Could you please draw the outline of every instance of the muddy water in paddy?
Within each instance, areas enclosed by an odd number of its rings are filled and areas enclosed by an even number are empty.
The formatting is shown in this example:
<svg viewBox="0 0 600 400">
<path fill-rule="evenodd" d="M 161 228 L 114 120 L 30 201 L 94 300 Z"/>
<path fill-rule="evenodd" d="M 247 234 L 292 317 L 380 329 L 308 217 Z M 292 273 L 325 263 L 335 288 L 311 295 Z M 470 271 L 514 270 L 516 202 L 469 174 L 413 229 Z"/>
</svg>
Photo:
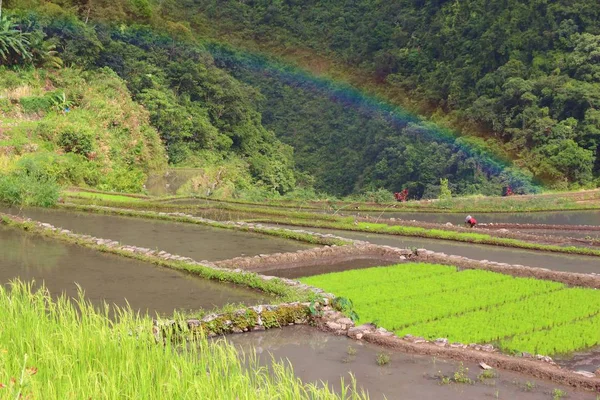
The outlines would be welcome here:
<svg viewBox="0 0 600 400">
<path fill-rule="evenodd" d="M 479 223 L 510 223 L 533 224 L 577 225 L 600 225 L 600 210 L 591 210 L 587 211 L 575 211 L 541 212 L 503 213 L 470 213 L 477 219 Z M 358 215 L 384 219 L 391 218 L 439 223 L 445 223 L 450 222 L 454 224 L 462 224 L 467 214 L 468 213 L 435 213 L 413 212 L 364 212 L 342 211 L 342 215 Z"/>
<path fill-rule="evenodd" d="M 147 311 L 152 314 L 172 314 L 174 310 L 196 310 L 202 308 L 212 308 L 230 303 L 258 304 L 267 301 L 264 294 L 231 285 L 204 280 L 188 274 L 122 257 L 103 253 L 25 233 L 16 229 L 0 226 L 0 284 L 5 284 L 17 277 L 24 281 L 35 280 L 38 285 L 43 282 L 53 295 L 57 295 L 63 292 L 72 297 L 77 296 L 77 283 L 85 290 L 86 298 L 98 306 L 105 302 L 125 306 L 127 300 L 134 310 Z"/>
<path fill-rule="evenodd" d="M 468 363 L 463 365 L 469 369 L 468 376 L 476 382 L 472 385 L 464 384 L 441 384 L 440 379 L 435 376 L 441 373 L 450 377 L 460 368 L 458 363 L 422 356 L 405 354 L 400 352 L 388 351 L 374 345 L 324 333 L 306 326 L 296 326 L 262 332 L 228 336 L 227 340 L 248 352 L 255 348 L 262 362 L 270 362 L 271 353 L 277 361 L 288 359 L 291 363 L 297 376 L 305 382 L 319 383 L 326 380 L 334 389 L 339 390 L 341 377 L 347 384 L 351 373 L 355 376 L 358 386 L 369 392 L 371 399 L 390 399 L 413 400 L 446 399 L 450 400 L 483 399 L 508 399 L 543 400 L 552 399 L 552 390 L 558 388 L 566 392 L 569 399 L 586 400 L 596 399 L 594 394 L 579 391 L 529 377 L 504 371 L 498 371 L 498 377 L 480 382 L 477 377 L 481 370 L 477 365 Z M 391 360 L 390 364 L 381 367 L 376 364 L 377 354 L 383 351 L 389 353 Z M 347 353 L 350 345 L 357 353 L 352 356 Z M 528 390 L 527 381 L 532 384 Z"/>
<path fill-rule="evenodd" d="M 302 277 L 317 275 L 334 272 L 365 268 L 395 264 L 388 260 L 373 258 L 352 258 L 354 259 L 332 261 L 328 263 L 324 262 L 313 265 L 282 269 L 274 269 L 260 272 L 261 274 L 294 279 Z"/>
<path fill-rule="evenodd" d="M 422 248 L 451 255 L 458 255 L 477 260 L 485 260 L 536 267 L 569 272 L 590 273 L 600 273 L 600 257 L 577 256 L 537 251 L 528 251 L 505 247 L 454 242 L 441 240 L 427 239 L 353 232 L 349 231 L 311 228 L 288 227 L 292 229 L 304 229 L 317 232 L 330 233 L 352 239 L 356 239 L 370 242 L 374 244 L 394 246 L 401 248 Z"/>
<path fill-rule="evenodd" d="M 252 256 L 265 253 L 289 252 L 314 247 L 310 245 L 298 242 L 254 233 L 238 232 L 233 230 L 214 228 L 199 225 L 130 217 L 125 217 L 68 211 L 52 209 L 36 209 L 32 208 L 20 211 L 16 209 L 0 211 L 17 214 L 67 229 L 77 233 L 115 240 L 125 244 L 157 249 L 198 260 L 222 260 L 240 256 Z"/>
</svg>

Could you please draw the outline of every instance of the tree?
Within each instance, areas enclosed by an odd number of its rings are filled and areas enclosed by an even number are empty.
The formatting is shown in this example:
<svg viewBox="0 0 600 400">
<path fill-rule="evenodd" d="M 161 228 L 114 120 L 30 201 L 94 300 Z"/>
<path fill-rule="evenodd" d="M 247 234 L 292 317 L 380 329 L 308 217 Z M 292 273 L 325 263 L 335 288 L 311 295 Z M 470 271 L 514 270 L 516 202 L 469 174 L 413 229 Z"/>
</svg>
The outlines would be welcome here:
<svg viewBox="0 0 600 400">
<path fill-rule="evenodd" d="M 21 63 L 30 62 L 32 59 L 32 55 L 30 51 L 30 34 L 22 32 L 12 21 L 7 18 L 0 17 L 0 61 L 6 65 L 15 65 Z"/>
</svg>

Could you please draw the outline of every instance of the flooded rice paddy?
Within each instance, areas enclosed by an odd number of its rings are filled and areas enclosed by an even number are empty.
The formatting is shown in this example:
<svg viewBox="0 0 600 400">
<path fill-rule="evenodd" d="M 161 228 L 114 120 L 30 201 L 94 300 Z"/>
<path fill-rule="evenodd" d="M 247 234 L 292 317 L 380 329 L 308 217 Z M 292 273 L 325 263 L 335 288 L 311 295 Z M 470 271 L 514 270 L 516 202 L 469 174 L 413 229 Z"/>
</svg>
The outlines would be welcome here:
<svg viewBox="0 0 600 400">
<path fill-rule="evenodd" d="M 261 274 L 293 279 L 310 276 L 343 271 L 354 269 L 368 268 L 370 267 L 391 265 L 395 263 L 388 260 L 375 258 L 351 258 L 353 259 L 337 260 L 329 262 L 323 262 L 311 265 L 268 270 L 260 272 Z"/>
<path fill-rule="evenodd" d="M 529 251 L 505 247 L 486 245 L 480 245 L 432 239 L 414 238 L 390 235 L 374 234 L 338 230 L 315 228 L 304 228 L 311 231 L 326 233 L 330 233 L 351 239 L 363 240 L 374 244 L 394 246 L 401 248 L 425 248 L 432 251 L 443 252 L 450 255 L 456 255 L 478 260 L 487 260 L 512 264 L 518 264 L 527 266 L 544 268 L 561 271 L 585 273 L 600 273 L 600 261 L 599 257 L 568 255 L 537 251 Z M 304 229 L 290 226 L 291 229 Z"/>
<path fill-rule="evenodd" d="M 68 296 L 77 297 L 78 285 L 85 291 L 85 297 L 98 307 L 104 302 L 124 306 L 129 303 L 133 309 L 152 314 L 171 315 L 174 310 L 197 310 L 201 308 L 210 309 L 232 303 L 258 304 L 268 300 L 268 295 L 231 285 L 209 281 L 184 273 L 115 255 L 98 252 L 75 245 L 65 244 L 35 235 L 28 234 L 16 229 L 0 226 L 0 283 L 5 284 L 16 278 L 26 281 L 35 280 L 37 284 L 44 283 L 54 296 L 64 292 Z"/>
<path fill-rule="evenodd" d="M 532 224 L 573 225 L 600 225 L 600 210 L 587 210 L 584 211 L 531 212 L 513 213 L 470 213 L 476 218 L 479 223 L 509 223 Z M 343 211 L 341 215 L 357 215 L 383 219 L 393 218 L 405 220 L 412 220 L 436 223 L 445 223 L 460 224 L 464 223 L 466 213 L 437 213 L 415 212 L 361 212 Z"/>
<path fill-rule="evenodd" d="M 307 326 L 295 326 L 261 332 L 256 332 L 240 335 L 227 336 L 227 340 L 248 352 L 255 348 L 261 362 L 268 363 L 272 356 L 277 360 L 289 360 L 293 366 L 296 375 L 306 382 L 319 383 L 326 380 L 333 389 L 339 390 L 341 377 L 347 385 L 353 373 L 359 387 L 369 392 L 371 399 L 392 399 L 413 400 L 446 399 L 450 400 L 483 399 L 553 399 L 553 389 L 560 389 L 566 393 L 568 399 L 587 400 L 597 399 L 594 394 L 578 391 L 551 383 L 504 371 L 497 371 L 498 377 L 481 381 L 476 378 L 481 370 L 476 364 L 466 363 L 464 367 L 469 368 L 468 375 L 474 384 L 462 384 L 456 383 L 442 384 L 439 375 L 452 376 L 460 367 L 459 363 L 450 361 L 386 350 L 371 344 L 352 340 L 346 337 L 329 335 Z M 377 366 L 376 357 L 381 351 L 390 355 L 390 364 L 383 366 Z"/>
<path fill-rule="evenodd" d="M 191 258 L 199 261 L 203 260 L 216 261 L 242 256 L 251 256 L 262 254 L 294 251 L 314 247 L 304 243 L 253 233 L 241 232 L 186 223 L 88 213 L 66 211 L 54 209 L 39 209 L 32 208 L 23 210 L 13 209 L 5 209 L 0 211 L 27 217 L 75 232 L 118 241 L 123 244 L 132 245 L 162 250 L 175 254 Z"/>
</svg>

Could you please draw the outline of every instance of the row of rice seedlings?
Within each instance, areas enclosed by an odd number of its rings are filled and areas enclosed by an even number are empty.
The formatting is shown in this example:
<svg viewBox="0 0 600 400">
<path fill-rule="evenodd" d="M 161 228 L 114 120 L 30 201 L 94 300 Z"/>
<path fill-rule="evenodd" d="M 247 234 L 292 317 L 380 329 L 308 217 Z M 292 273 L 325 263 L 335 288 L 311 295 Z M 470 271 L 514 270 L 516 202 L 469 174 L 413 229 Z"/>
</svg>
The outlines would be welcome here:
<svg viewBox="0 0 600 400">
<path fill-rule="evenodd" d="M 32 285 L 14 282 L 10 288 L 0 287 L 0 398 L 79 399 L 115 399 L 119 398 L 140 399 L 359 399 L 368 397 L 356 390 L 354 382 L 336 395 L 325 385 L 305 384 L 295 377 L 290 367 L 275 362 L 268 367 L 260 367 L 254 355 L 245 356 L 238 353 L 234 347 L 222 341 L 208 341 L 204 338 L 191 339 L 187 346 L 167 339 L 164 345 L 156 345 L 150 318 L 137 316 L 129 309 L 116 309 L 117 318 L 111 321 L 109 306 L 98 312 L 81 294 L 76 304 L 64 297 L 54 301 L 45 290 L 32 291 Z"/>
<path fill-rule="evenodd" d="M 363 269 L 350 270 L 339 272 L 335 272 L 303 278 L 302 281 L 310 285 L 321 287 L 320 283 L 326 283 L 326 290 L 338 292 L 341 291 L 350 292 L 354 290 L 361 290 L 367 285 L 376 285 L 380 287 L 385 284 L 395 284 L 398 282 L 408 282 L 443 275 L 457 273 L 457 267 L 441 265 L 414 263 L 404 263 L 396 265 Z"/>
<path fill-rule="evenodd" d="M 355 308 L 362 321 L 378 320 L 380 324 L 391 330 L 401 330 L 410 325 L 444 318 L 453 317 L 469 312 L 488 309 L 493 307 L 525 300 L 533 296 L 564 289 L 564 285 L 558 283 L 541 281 L 533 279 L 517 278 L 496 282 L 491 282 L 469 287 L 464 286 L 448 291 L 425 296 L 418 296 L 385 303 L 379 303 L 379 307 L 366 309 L 363 311 L 364 304 L 355 302 Z M 460 282 L 459 277 L 456 278 Z"/>
<path fill-rule="evenodd" d="M 552 327 L 558 324 L 592 316 L 600 312 L 600 292 L 592 289 L 570 288 L 555 292 L 532 297 L 516 303 L 511 303 L 498 307 L 468 313 L 455 317 L 445 318 L 431 322 L 409 326 L 399 331 L 398 334 L 411 334 L 431 338 L 445 337 L 452 341 L 482 343 L 499 341 L 507 337 Z M 574 330 L 572 334 L 579 334 Z"/>
<path fill-rule="evenodd" d="M 600 313 L 600 292 L 592 289 L 576 288 L 567 288 L 564 284 L 530 278 L 517 278 L 492 272 L 470 270 L 459 272 L 453 267 L 424 264 L 404 264 L 398 266 L 371 268 L 320 275 L 301 279 L 306 282 L 352 300 L 354 309 L 360 318 L 360 322 L 374 322 L 401 335 L 409 334 L 421 336 L 431 339 L 442 337 L 465 343 L 501 343 L 506 349 L 550 354 L 581 349 L 597 344 L 600 340 L 600 331 L 589 322 L 598 321 L 595 316 Z M 416 276 L 412 278 L 412 270 Z"/>
<path fill-rule="evenodd" d="M 526 351 L 535 354 L 567 354 L 575 351 L 600 345 L 600 314 L 593 317 L 577 321 L 570 321 L 552 328 L 515 336 L 501 342 L 501 347 L 507 351 L 516 352 Z"/>
</svg>

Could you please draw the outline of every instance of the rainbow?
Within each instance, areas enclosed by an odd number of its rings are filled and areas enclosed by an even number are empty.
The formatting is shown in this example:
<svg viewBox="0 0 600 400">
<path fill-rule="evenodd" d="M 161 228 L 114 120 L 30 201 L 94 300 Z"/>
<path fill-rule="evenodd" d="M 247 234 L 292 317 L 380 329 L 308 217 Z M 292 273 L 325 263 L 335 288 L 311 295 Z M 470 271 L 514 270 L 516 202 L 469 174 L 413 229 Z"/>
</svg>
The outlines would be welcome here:
<svg viewBox="0 0 600 400">
<path fill-rule="evenodd" d="M 376 95 L 368 94 L 345 82 L 317 75 L 303 68 L 286 63 L 274 57 L 233 47 L 229 44 L 206 40 L 204 44 L 208 51 L 217 59 L 226 59 L 240 67 L 254 71 L 276 79 L 287 85 L 297 87 L 317 93 L 328 98 L 332 101 L 344 104 L 364 114 L 374 116 L 383 116 L 387 121 L 400 129 L 410 125 L 421 135 L 429 140 L 449 145 L 455 151 L 463 152 L 466 156 L 477 160 L 480 167 L 488 176 L 497 176 L 503 173 L 514 184 L 535 187 L 541 186 L 540 182 L 534 180 L 513 164 L 511 160 L 490 152 L 484 145 L 475 143 L 467 137 L 462 137 L 455 131 L 438 125 L 387 101 Z"/>
</svg>

